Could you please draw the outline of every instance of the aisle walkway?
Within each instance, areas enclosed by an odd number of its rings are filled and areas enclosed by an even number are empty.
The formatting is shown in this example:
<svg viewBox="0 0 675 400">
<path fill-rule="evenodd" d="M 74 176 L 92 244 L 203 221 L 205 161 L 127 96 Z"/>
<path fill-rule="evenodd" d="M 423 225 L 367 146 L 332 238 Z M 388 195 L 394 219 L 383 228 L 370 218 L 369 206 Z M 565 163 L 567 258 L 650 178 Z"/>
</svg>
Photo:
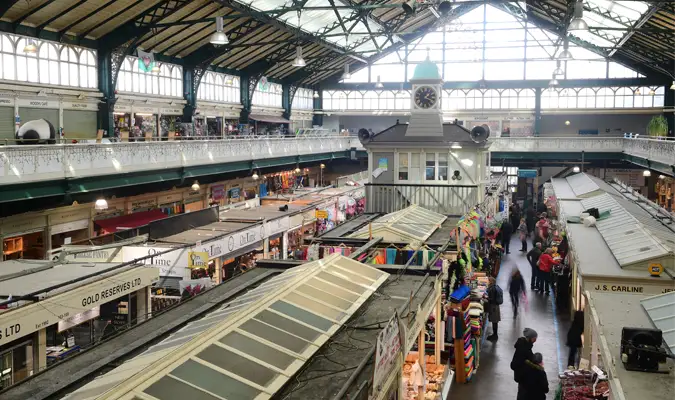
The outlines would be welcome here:
<svg viewBox="0 0 675 400">
<path fill-rule="evenodd" d="M 469 384 L 460 384 L 454 381 L 449 399 L 515 400 L 517 395 L 517 384 L 513 379 L 513 371 L 509 368 L 514 351 L 514 344 L 526 326 L 538 332 L 538 339 L 532 351 L 542 353 L 550 387 L 549 399 L 553 399 L 560 369 L 567 360 L 567 349 L 565 345 L 565 338 L 568 326 L 567 316 L 558 313 L 558 319 L 554 318 L 553 296 L 545 296 L 529 290 L 530 285 L 531 269 L 524 253 L 519 252 L 520 242 L 515 234 L 511 244 L 511 254 L 504 257 L 497 283 L 504 291 L 504 303 L 501 307 L 501 322 L 499 326 L 499 338 L 497 342 L 486 341 L 481 352 L 481 363 L 476 375 Z M 508 282 L 513 268 L 519 268 L 524 277 L 528 291 L 529 310 L 525 311 L 522 303 L 518 318 L 514 320 L 512 306 L 508 292 Z M 488 327 L 488 335 L 493 331 Z"/>
</svg>

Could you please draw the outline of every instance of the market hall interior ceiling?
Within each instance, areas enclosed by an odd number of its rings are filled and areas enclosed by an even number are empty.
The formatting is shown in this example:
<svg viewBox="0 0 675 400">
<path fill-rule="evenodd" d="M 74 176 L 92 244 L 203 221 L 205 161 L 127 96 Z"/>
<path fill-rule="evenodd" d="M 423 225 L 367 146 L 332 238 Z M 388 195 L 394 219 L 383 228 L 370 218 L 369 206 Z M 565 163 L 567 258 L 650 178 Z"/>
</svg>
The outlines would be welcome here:
<svg viewBox="0 0 675 400">
<path fill-rule="evenodd" d="M 568 48 L 574 55 L 574 61 L 562 65 L 568 75 L 576 76 L 574 71 L 588 71 L 584 78 L 653 78 L 664 84 L 671 82 L 675 73 L 675 4 L 670 2 L 587 0 L 583 2 L 583 20 L 588 29 L 574 30 L 568 28 L 578 17 L 574 1 L 472 1 L 405 3 L 385 1 L 294 0 L 290 1 L 178 0 L 5 0 L 0 5 L 0 25 L 3 60 L 11 55 L 24 56 L 22 48 L 35 43 L 39 48 L 38 57 L 70 62 L 84 54 L 79 63 L 96 68 L 72 77 L 79 87 L 98 88 L 105 94 L 120 84 L 118 74 L 126 57 L 136 56 L 138 49 L 153 53 L 161 65 L 169 66 L 166 73 L 177 81 L 189 77 L 201 77 L 206 69 L 243 77 L 255 82 L 263 76 L 292 87 L 303 86 L 312 89 L 341 82 L 360 82 L 362 87 L 380 87 L 376 81 L 404 82 L 416 64 L 429 55 L 433 61 L 444 64 L 444 81 L 466 81 L 530 79 L 548 81 L 561 53 Z M 4 60 L 2 78 L 40 83 L 69 84 L 63 76 L 37 78 Z M 218 46 L 212 44 L 217 17 L 222 17 L 226 39 Z M 184 96 L 181 86 L 163 88 L 167 95 Z M 42 49 L 43 40 L 57 43 L 54 54 Z M 170 64 L 180 65 L 178 73 L 170 71 Z M 67 46 L 75 51 L 60 51 Z M 352 79 L 340 79 L 351 74 Z"/>
</svg>

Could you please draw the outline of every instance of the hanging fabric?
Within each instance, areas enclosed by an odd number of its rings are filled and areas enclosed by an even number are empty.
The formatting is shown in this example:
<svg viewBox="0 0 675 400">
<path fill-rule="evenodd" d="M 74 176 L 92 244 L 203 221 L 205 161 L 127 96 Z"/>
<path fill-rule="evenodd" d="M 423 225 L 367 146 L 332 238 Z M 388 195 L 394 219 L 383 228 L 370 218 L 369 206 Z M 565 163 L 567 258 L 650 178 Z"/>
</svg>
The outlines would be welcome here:
<svg viewBox="0 0 675 400">
<path fill-rule="evenodd" d="M 394 248 L 387 248 L 386 251 L 386 263 L 389 264 L 396 264 L 396 262 L 397 254 L 398 250 Z"/>
</svg>

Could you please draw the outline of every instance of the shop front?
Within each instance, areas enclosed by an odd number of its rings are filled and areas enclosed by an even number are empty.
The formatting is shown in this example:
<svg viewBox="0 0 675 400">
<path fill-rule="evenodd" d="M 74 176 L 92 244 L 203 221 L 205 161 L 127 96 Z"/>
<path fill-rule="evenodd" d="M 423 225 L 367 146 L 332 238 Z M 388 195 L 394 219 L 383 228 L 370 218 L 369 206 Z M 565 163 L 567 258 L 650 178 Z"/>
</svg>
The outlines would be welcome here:
<svg viewBox="0 0 675 400">
<path fill-rule="evenodd" d="M 168 216 L 184 213 L 183 202 L 183 191 L 177 191 L 173 191 L 160 194 L 157 198 L 158 209 L 164 214 Z"/>
<path fill-rule="evenodd" d="M 0 142 L 4 145 L 9 144 L 15 137 L 16 128 L 15 127 L 15 98 L 13 93 L 0 93 Z"/>
<path fill-rule="evenodd" d="M 264 113 L 261 111 L 255 112 L 255 111 L 249 115 L 249 118 L 252 122 L 252 133 L 256 135 L 264 135 L 275 136 L 286 135 L 288 132 L 290 121 L 281 116 L 282 111 L 276 112 Z"/>
<path fill-rule="evenodd" d="M 30 217 L 7 217 L 0 222 L 0 233 L 2 238 L 3 248 L 3 260 L 28 259 L 44 259 L 46 252 L 49 248 L 47 241 L 51 238 L 48 232 L 48 227 L 46 215 L 38 215 Z"/>
<path fill-rule="evenodd" d="M 76 100 L 68 101 L 64 100 L 62 103 L 62 119 L 63 137 L 67 139 L 71 139 L 75 141 L 96 139 L 97 135 L 97 120 L 98 104 L 95 102 L 89 102 Z"/>
<path fill-rule="evenodd" d="M 19 98 L 15 100 L 18 107 L 18 115 L 20 124 L 22 125 L 28 122 L 36 120 L 43 119 L 51 123 L 55 129 L 57 138 L 59 137 L 59 129 L 61 125 L 60 112 L 60 103 L 59 99 L 53 98 Z"/>
<path fill-rule="evenodd" d="M 227 193 L 224 184 L 216 184 L 210 186 L 209 191 L 210 195 L 208 201 L 209 206 L 224 206 L 227 202 Z"/>
<path fill-rule="evenodd" d="M 51 250 L 62 246 L 83 240 L 91 236 L 90 233 L 91 218 L 92 210 L 88 207 L 79 207 L 81 208 L 72 210 L 50 214 L 48 215 L 49 229 L 49 233 L 51 236 Z"/>
<path fill-rule="evenodd" d="M 45 260 L 45 269 L 32 274 L 17 274 L 24 266 L 12 261 L 0 262 L 0 276 L 5 275 L 0 283 L 0 292 L 5 302 L 10 292 L 15 296 L 22 296 L 30 293 L 22 293 L 21 288 L 31 291 L 39 289 L 35 287 L 35 279 L 39 277 L 37 284 L 45 289 L 55 285 L 76 285 L 76 287 L 34 302 L 23 302 L 7 309 L 0 316 L 0 325 L 4 328 L 0 340 L 0 362 L 2 366 L 0 381 L 2 388 L 15 384 L 42 370 L 52 363 L 62 360 L 122 329 L 150 316 L 149 288 L 157 279 L 158 269 L 138 266 L 131 266 L 112 271 L 116 264 L 97 264 L 94 268 L 87 264 L 70 263 L 66 266 L 48 266 Z M 78 282 L 72 283 L 71 279 L 83 278 L 98 271 L 101 279 L 88 283 Z M 112 321 L 121 321 L 120 315 L 125 315 L 124 325 Z M 68 276 L 62 273 L 60 268 L 69 268 Z"/>
<path fill-rule="evenodd" d="M 132 105 L 132 128 L 130 140 L 133 141 L 151 141 L 158 137 L 159 108 L 151 106 L 142 106 Z"/>
<path fill-rule="evenodd" d="M 191 190 L 184 193 L 184 197 L 183 201 L 185 213 L 194 212 L 201 210 L 205 208 L 206 196 L 206 189 L 195 190 L 197 191 Z"/>
<path fill-rule="evenodd" d="M 117 104 L 114 106 L 113 117 L 113 121 L 114 137 L 124 142 L 129 141 L 129 138 L 132 137 L 132 127 L 133 129 L 131 106 L 130 104 Z"/>
<path fill-rule="evenodd" d="M 160 108 L 159 127 L 160 140 L 174 140 L 178 137 L 180 137 L 180 128 L 182 123 L 183 107 L 181 106 L 172 106 L 168 107 L 164 107 Z"/>
<path fill-rule="evenodd" d="M 137 228 L 157 220 L 168 217 L 159 209 L 154 208 L 146 211 L 140 211 L 132 214 L 120 215 L 122 216 L 103 219 L 98 219 L 94 221 L 94 230 L 97 236 L 101 236 L 123 230 Z"/>
</svg>

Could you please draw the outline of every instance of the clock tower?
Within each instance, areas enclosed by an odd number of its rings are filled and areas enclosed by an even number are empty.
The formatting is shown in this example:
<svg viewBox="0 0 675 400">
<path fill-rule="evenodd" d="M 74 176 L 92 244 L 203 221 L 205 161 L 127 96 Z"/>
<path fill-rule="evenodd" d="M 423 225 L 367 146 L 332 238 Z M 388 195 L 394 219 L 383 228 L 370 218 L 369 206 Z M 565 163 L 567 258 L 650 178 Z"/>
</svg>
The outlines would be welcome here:
<svg viewBox="0 0 675 400">
<path fill-rule="evenodd" d="M 427 55 L 427 59 L 416 67 L 413 76 L 410 80 L 412 84 L 412 94 L 410 123 L 406 132 L 406 136 L 443 136 L 443 122 L 441 105 L 442 83 L 442 79 L 436 64 L 430 61 L 429 55 Z"/>
</svg>

